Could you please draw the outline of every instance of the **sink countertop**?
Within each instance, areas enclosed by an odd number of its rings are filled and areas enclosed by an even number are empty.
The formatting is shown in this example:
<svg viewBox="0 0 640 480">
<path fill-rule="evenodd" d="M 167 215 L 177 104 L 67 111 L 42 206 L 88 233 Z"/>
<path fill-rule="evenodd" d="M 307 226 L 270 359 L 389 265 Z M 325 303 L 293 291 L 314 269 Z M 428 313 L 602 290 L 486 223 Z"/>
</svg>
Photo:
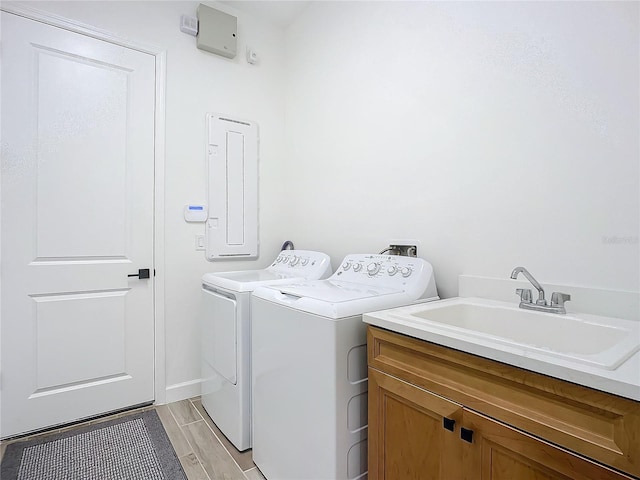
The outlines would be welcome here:
<svg viewBox="0 0 640 480">
<path fill-rule="evenodd" d="M 640 349 L 614 370 L 607 370 L 560 358 L 549 359 L 540 354 L 515 345 L 495 344 L 489 339 L 468 337 L 463 334 L 429 324 L 425 325 L 406 319 L 398 313 L 439 308 L 457 303 L 461 299 L 457 297 L 451 299 L 369 313 L 363 316 L 364 322 L 372 325 L 444 346 L 571 382 L 631 399 L 640 401 Z M 517 304 L 485 299 L 476 299 L 486 304 L 510 308 L 517 307 Z"/>
</svg>

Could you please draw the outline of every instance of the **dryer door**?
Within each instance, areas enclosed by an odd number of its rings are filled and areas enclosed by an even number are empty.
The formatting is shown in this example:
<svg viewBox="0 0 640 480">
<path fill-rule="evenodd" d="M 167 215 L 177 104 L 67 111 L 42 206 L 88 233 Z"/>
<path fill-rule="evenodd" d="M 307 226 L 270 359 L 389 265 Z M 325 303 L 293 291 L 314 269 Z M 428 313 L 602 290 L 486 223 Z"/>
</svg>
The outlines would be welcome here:
<svg viewBox="0 0 640 480">
<path fill-rule="evenodd" d="M 203 287 L 204 305 L 204 312 L 202 337 L 202 356 L 205 363 L 228 381 L 235 385 L 237 381 L 237 327 L 238 307 L 236 298 Z"/>
</svg>

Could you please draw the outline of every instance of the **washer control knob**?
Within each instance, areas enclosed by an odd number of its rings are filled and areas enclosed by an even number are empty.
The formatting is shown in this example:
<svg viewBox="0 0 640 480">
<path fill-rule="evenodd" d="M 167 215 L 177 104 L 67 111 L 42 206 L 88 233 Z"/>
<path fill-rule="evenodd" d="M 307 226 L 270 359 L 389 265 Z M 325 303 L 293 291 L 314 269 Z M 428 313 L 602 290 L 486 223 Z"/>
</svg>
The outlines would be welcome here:
<svg viewBox="0 0 640 480">
<path fill-rule="evenodd" d="M 294 255 L 290 262 L 290 266 L 294 266 L 299 263 L 300 259 L 300 257 Z"/>
<path fill-rule="evenodd" d="M 357 272 L 361 270 L 362 268 L 362 264 L 360 263 L 356 263 L 358 264 L 354 264 L 353 268 L 354 272 Z"/>
<path fill-rule="evenodd" d="M 380 271 L 380 264 L 376 263 L 370 263 L 367 267 L 367 273 L 371 276 L 372 276 L 376 274 Z"/>
<path fill-rule="evenodd" d="M 301 265 L 304 266 L 305 266 L 309 263 L 309 259 L 307 258 L 303 258 L 301 261 Z"/>
<path fill-rule="evenodd" d="M 412 273 L 412 269 L 409 267 L 405 267 L 401 269 L 401 273 L 404 278 L 409 277 Z"/>
<path fill-rule="evenodd" d="M 347 271 L 348 270 L 351 268 L 351 263 L 349 262 L 345 262 L 342 266 L 343 270 Z"/>
<path fill-rule="evenodd" d="M 398 268 L 395 266 L 390 266 L 387 270 L 388 275 L 391 276 L 395 275 L 398 271 Z"/>
<path fill-rule="evenodd" d="M 280 260 L 281 262 L 285 264 L 288 263 L 289 257 L 287 256 L 283 256 Z"/>
</svg>

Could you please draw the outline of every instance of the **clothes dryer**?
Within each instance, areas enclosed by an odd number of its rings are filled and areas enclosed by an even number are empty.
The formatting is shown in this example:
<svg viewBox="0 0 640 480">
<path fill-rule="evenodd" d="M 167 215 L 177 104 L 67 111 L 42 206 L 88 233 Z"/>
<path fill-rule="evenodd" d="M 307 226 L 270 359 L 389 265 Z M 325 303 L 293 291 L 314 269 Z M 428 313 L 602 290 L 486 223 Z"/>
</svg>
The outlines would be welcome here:
<svg viewBox="0 0 640 480">
<path fill-rule="evenodd" d="M 363 313 L 438 299 L 432 266 L 423 259 L 385 255 L 355 255 L 347 255 L 340 267 L 329 279 L 258 288 L 252 294 L 252 322 L 253 460 L 268 480 L 346 480 L 365 478 L 367 473 L 367 386 L 366 327 L 362 320 Z"/>
<path fill-rule="evenodd" d="M 218 427 L 240 452 L 251 447 L 251 312 L 250 297 L 253 290 L 260 286 L 282 284 L 311 279 L 327 278 L 331 273 L 330 258 L 324 253 L 300 250 L 283 250 L 267 269 L 209 273 L 202 276 L 202 325 L 201 336 L 202 358 L 202 389 L 201 396 L 203 406 Z"/>
</svg>

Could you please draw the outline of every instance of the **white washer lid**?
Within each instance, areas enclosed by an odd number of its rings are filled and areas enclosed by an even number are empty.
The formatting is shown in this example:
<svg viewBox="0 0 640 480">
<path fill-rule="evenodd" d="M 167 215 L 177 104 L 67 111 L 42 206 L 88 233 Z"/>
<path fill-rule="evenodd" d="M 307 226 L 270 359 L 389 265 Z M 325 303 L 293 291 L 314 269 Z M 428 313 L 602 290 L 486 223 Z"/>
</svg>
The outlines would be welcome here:
<svg viewBox="0 0 640 480">
<path fill-rule="evenodd" d="M 258 288 L 252 292 L 252 307 L 253 315 L 259 314 L 262 301 L 278 304 L 285 308 L 289 308 L 320 316 L 337 321 L 341 319 L 370 312 L 416 303 L 415 299 L 410 297 L 406 292 L 387 289 L 370 288 L 370 286 L 330 281 L 326 281 L 323 287 L 304 285 L 269 286 Z M 303 292 L 307 296 L 300 296 Z"/>
<path fill-rule="evenodd" d="M 279 287 L 277 286 L 272 287 L 283 293 L 292 296 L 309 298 L 329 303 L 340 303 L 393 294 L 401 293 L 401 291 L 392 288 L 360 284 L 348 282 L 332 280 L 320 280 Z"/>
<path fill-rule="evenodd" d="M 260 270 L 253 270 L 211 273 L 205 274 L 202 278 L 203 284 L 213 287 L 219 287 L 238 292 L 246 292 L 251 291 L 261 286 L 295 282 L 305 280 L 302 277 L 280 273 L 276 273 L 269 270 L 264 269 Z"/>
</svg>

